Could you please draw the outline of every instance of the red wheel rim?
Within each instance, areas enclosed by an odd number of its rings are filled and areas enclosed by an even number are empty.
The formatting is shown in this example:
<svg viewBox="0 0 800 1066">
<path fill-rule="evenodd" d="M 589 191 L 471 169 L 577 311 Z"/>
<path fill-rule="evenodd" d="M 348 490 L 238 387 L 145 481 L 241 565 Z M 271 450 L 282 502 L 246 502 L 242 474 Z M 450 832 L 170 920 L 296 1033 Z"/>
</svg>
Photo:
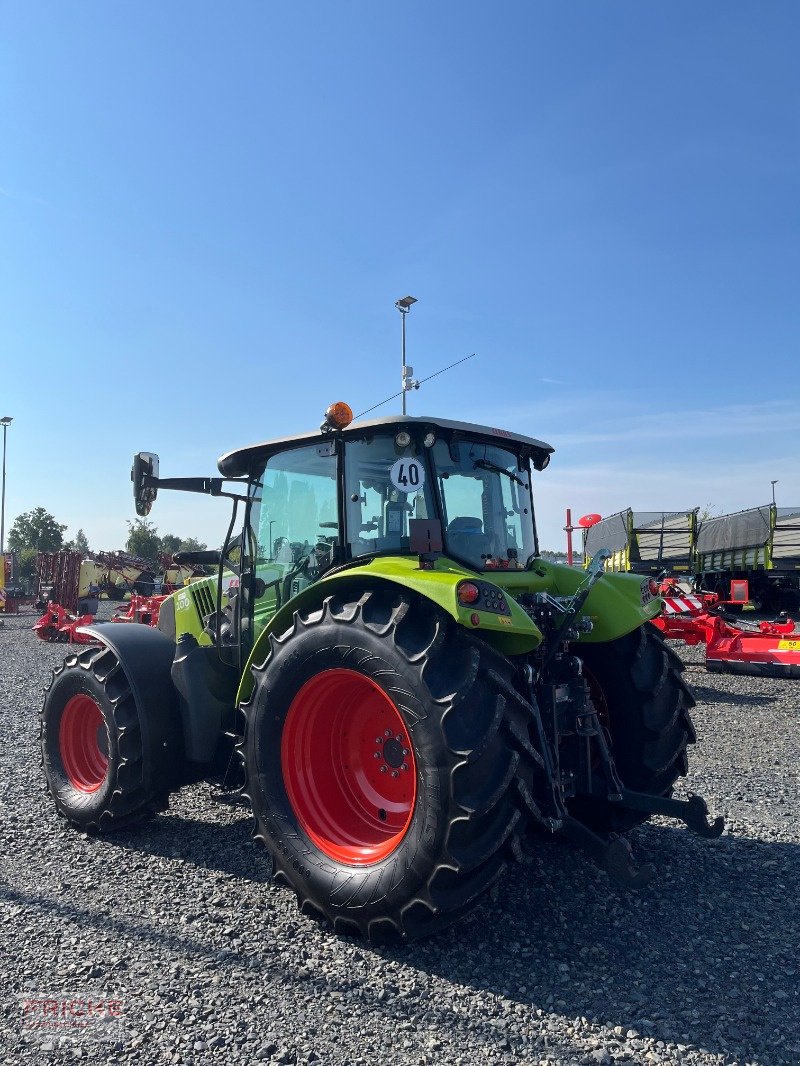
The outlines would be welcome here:
<svg viewBox="0 0 800 1066">
<path fill-rule="evenodd" d="M 281 765 L 288 798 L 303 829 L 312 842 L 331 859 L 352 865 L 371 865 L 389 856 L 400 844 L 412 819 L 416 795 L 416 770 L 412 744 L 405 723 L 391 698 L 372 679 L 349 669 L 332 669 L 319 674 L 304 684 L 291 702 L 283 731 L 281 749 Z"/>
<path fill-rule="evenodd" d="M 70 783 L 79 791 L 90 793 L 97 791 L 105 779 L 108 766 L 106 726 L 100 707 L 89 695 L 81 694 L 69 698 L 61 717 L 59 739 L 61 760 Z"/>
</svg>

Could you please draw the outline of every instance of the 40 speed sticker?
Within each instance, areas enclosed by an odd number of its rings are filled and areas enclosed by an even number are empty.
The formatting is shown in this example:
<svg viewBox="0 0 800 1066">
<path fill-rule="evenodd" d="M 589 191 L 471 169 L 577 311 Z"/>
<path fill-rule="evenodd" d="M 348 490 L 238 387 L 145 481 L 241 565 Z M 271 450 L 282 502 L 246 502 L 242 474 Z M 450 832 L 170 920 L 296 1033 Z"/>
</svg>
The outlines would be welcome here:
<svg viewBox="0 0 800 1066">
<path fill-rule="evenodd" d="M 423 465 L 418 459 L 398 459 L 390 469 L 390 480 L 395 489 L 407 494 L 415 493 L 423 487 L 425 479 L 425 470 Z"/>
</svg>

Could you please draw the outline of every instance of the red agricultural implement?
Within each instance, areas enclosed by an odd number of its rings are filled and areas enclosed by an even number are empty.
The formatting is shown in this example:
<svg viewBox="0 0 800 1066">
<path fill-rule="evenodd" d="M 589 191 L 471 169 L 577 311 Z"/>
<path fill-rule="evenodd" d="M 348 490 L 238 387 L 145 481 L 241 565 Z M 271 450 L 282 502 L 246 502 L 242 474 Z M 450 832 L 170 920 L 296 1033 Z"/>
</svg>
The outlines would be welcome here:
<svg viewBox="0 0 800 1066">
<path fill-rule="evenodd" d="M 77 643 L 81 644 L 98 643 L 97 639 L 88 634 L 81 632 L 81 628 L 95 623 L 94 615 L 89 614 L 75 615 L 60 604 L 49 602 L 46 610 L 33 627 L 33 630 L 40 639 L 48 642 Z M 163 595 L 147 597 L 134 593 L 126 609 L 121 609 L 110 621 L 116 623 L 134 623 L 157 627 L 161 604 L 167 597 Z"/>
<path fill-rule="evenodd" d="M 167 595 L 145 596 L 134 593 L 131 597 L 126 609 L 121 607 L 110 621 L 118 623 L 137 623 L 157 627 L 161 605 L 167 597 Z"/>
<path fill-rule="evenodd" d="M 60 604 L 49 601 L 44 613 L 33 626 L 33 630 L 39 638 L 47 642 L 78 643 L 94 643 L 93 637 L 78 632 L 79 627 L 90 625 L 94 620 L 94 616 L 90 614 L 78 615 L 73 614 Z"/>
<path fill-rule="evenodd" d="M 80 575 L 83 556 L 81 552 L 73 550 L 62 550 L 55 552 L 39 552 L 36 559 L 37 582 L 37 606 L 59 605 L 64 610 L 74 612 L 78 610 Z"/>
<path fill-rule="evenodd" d="M 708 671 L 761 676 L 800 678 L 800 632 L 796 634 L 793 620 L 747 622 L 740 620 L 732 622 L 718 612 L 728 606 L 727 601 L 720 601 L 713 595 L 673 597 L 664 599 L 665 613 L 651 621 L 668 639 L 680 640 L 691 647 L 704 643 L 706 650 L 705 666 Z"/>
</svg>

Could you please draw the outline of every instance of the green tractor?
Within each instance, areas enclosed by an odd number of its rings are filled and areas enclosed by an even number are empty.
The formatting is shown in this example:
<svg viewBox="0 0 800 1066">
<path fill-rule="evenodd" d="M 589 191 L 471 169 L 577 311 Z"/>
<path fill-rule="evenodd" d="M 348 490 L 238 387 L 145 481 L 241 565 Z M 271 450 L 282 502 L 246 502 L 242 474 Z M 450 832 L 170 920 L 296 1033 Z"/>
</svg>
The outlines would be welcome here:
<svg viewBox="0 0 800 1066">
<path fill-rule="evenodd" d="M 162 605 L 157 628 L 97 624 L 89 627 L 97 642 L 74 653 L 54 673 L 41 714 L 41 742 L 48 785 L 59 813 L 80 830 L 106 832 L 144 819 L 167 806 L 169 794 L 196 780 L 211 780 L 252 809 L 255 837 L 272 856 L 276 877 L 293 888 L 304 912 L 371 939 L 428 935 L 472 910 L 534 834 L 559 834 L 574 842 L 619 882 L 637 888 L 652 878 L 653 867 L 636 864 L 624 833 L 653 814 L 672 816 L 709 838 L 723 831 L 700 797 L 672 799 L 673 784 L 687 771 L 687 748 L 695 739 L 681 663 L 649 622 L 662 608 L 652 579 L 604 572 L 602 551 L 585 572 L 550 564 L 539 557 L 531 487 L 533 472 L 546 469 L 553 449 L 539 440 L 493 428 L 435 418 L 393 416 L 354 424 L 347 404 L 333 404 L 318 431 L 237 449 L 219 459 L 220 478 L 161 479 L 156 455 L 139 453 L 132 472 L 137 513 L 147 515 L 160 487 L 232 498 L 233 514 L 222 551 L 183 554 L 184 563 L 214 565 L 217 573 L 173 593 Z"/>
</svg>

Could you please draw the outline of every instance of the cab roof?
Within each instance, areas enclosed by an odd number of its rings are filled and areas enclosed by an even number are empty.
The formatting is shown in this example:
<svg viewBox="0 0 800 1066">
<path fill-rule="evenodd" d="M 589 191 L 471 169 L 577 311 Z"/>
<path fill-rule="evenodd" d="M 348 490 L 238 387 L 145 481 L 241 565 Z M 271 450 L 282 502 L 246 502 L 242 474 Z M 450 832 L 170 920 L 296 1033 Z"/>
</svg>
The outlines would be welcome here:
<svg viewBox="0 0 800 1066">
<path fill-rule="evenodd" d="M 223 476 L 229 478 L 246 477 L 255 465 L 259 465 L 273 454 L 295 447 L 328 441 L 340 436 L 344 439 L 361 436 L 365 433 L 386 429 L 398 429 L 403 426 L 444 431 L 448 434 L 462 434 L 483 439 L 494 444 L 512 443 L 523 446 L 530 451 L 537 467 L 546 465 L 547 459 L 554 450 L 551 445 L 533 438 L 501 429 L 434 417 L 395 415 L 376 419 L 352 423 L 343 430 L 322 432 L 318 430 L 250 445 L 225 453 L 218 459 L 218 469 Z"/>
</svg>

